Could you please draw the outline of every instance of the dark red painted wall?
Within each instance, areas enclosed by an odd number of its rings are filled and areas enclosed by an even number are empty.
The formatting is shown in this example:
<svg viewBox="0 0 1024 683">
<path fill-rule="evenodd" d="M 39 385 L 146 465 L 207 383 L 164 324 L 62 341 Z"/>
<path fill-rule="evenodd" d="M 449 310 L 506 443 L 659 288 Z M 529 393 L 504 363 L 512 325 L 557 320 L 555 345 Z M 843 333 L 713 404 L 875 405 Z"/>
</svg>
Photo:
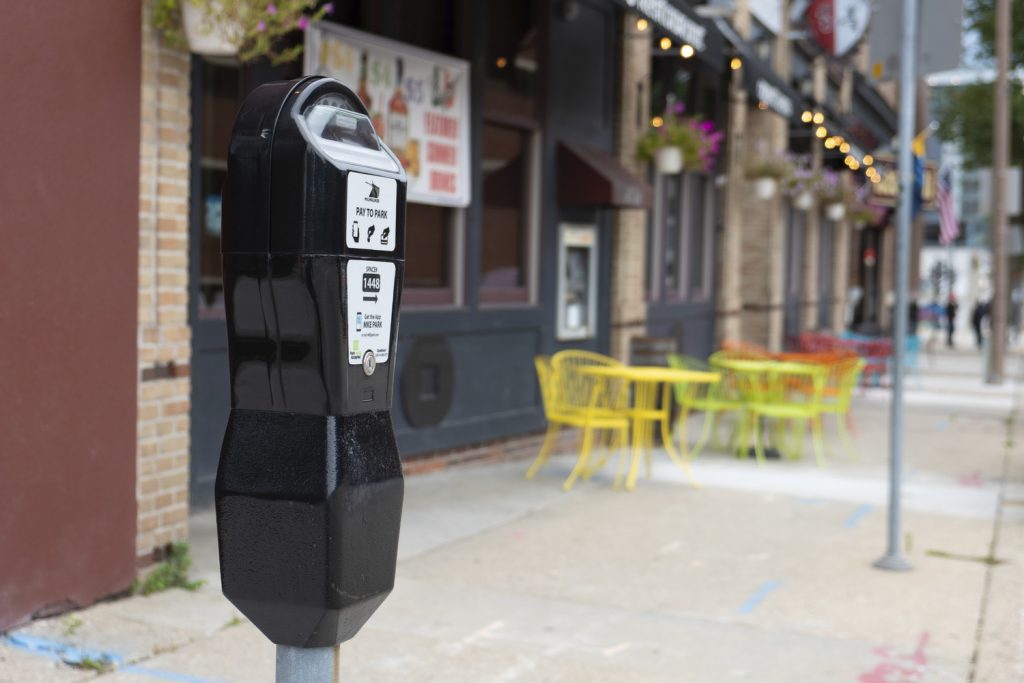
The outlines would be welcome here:
<svg viewBox="0 0 1024 683">
<path fill-rule="evenodd" d="M 84 604 L 127 588 L 134 577 L 136 370 L 141 16 L 139 0 L 91 0 L 87 2 L 6 2 L 0 14 L 0 295 L 0 631 L 39 614 Z"/>
</svg>

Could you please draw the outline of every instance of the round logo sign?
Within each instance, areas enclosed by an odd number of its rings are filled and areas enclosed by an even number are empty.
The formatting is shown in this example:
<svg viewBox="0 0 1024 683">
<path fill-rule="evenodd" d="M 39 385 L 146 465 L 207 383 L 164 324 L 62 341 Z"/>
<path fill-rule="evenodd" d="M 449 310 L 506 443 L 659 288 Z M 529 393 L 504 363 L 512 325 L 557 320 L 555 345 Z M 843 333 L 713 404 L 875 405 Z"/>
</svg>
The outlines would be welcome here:
<svg viewBox="0 0 1024 683">
<path fill-rule="evenodd" d="M 806 12 L 806 19 L 809 30 L 823 50 L 835 56 L 845 55 L 857 44 L 866 32 L 871 16 L 870 0 L 812 0 Z"/>
</svg>

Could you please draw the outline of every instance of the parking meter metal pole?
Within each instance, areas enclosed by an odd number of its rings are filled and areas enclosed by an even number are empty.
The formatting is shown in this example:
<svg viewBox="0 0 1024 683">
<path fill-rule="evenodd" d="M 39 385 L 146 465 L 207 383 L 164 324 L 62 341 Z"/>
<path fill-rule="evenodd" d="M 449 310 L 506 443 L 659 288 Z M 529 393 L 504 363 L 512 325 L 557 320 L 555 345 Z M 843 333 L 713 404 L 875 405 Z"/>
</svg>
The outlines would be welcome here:
<svg viewBox="0 0 1024 683">
<path fill-rule="evenodd" d="M 338 683 L 340 676 L 339 656 L 338 647 L 311 648 L 300 648 L 285 646 L 278 646 L 276 653 L 276 683 Z"/>
<path fill-rule="evenodd" d="M 898 170 L 900 181 L 899 205 L 896 238 L 896 297 L 894 314 L 891 412 L 889 438 L 889 498 L 887 547 L 886 554 L 874 563 L 877 568 L 896 571 L 908 571 L 912 568 L 901 552 L 901 503 L 903 439 L 903 401 L 904 369 L 908 316 L 909 248 L 914 186 L 913 163 L 911 146 L 914 134 L 918 13 L 918 0 L 903 0 L 903 47 L 901 61 L 899 124 L 899 149 Z"/>
<path fill-rule="evenodd" d="M 351 90 L 332 78 L 313 77 L 259 86 L 243 101 L 232 132 L 223 198 L 222 244 L 231 387 L 231 410 L 221 453 L 215 492 L 223 594 L 281 650 L 285 670 L 314 664 L 337 645 L 354 636 L 393 589 L 404 485 L 390 414 L 405 246 L 406 173 L 395 155 L 380 141 L 361 102 Z"/>
</svg>

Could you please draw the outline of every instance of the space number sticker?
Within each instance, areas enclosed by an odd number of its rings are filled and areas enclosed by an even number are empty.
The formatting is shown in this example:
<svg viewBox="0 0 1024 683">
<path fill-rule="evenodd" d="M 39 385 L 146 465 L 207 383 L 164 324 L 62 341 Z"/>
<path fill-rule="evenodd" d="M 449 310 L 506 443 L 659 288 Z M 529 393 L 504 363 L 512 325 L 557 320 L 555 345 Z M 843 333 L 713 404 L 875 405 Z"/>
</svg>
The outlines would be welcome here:
<svg viewBox="0 0 1024 683">
<path fill-rule="evenodd" d="M 389 355 L 395 274 L 395 263 L 381 261 L 349 260 L 347 266 L 347 282 L 348 360 L 350 365 L 363 364 L 366 355 L 373 364 L 387 362 Z"/>
</svg>

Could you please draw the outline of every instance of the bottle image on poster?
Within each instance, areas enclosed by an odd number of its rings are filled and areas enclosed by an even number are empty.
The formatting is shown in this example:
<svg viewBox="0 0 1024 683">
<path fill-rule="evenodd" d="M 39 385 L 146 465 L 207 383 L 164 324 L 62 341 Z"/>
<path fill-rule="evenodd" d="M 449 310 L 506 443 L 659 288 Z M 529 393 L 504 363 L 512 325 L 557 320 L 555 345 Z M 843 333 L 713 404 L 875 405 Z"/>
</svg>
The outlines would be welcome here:
<svg viewBox="0 0 1024 683">
<path fill-rule="evenodd" d="M 406 149 L 408 144 L 409 118 L 407 102 L 402 88 L 403 62 L 402 58 L 396 58 L 396 70 L 395 89 L 388 106 L 388 115 L 387 128 L 388 134 L 387 143 L 391 149 L 405 165 L 407 156 Z"/>
</svg>

